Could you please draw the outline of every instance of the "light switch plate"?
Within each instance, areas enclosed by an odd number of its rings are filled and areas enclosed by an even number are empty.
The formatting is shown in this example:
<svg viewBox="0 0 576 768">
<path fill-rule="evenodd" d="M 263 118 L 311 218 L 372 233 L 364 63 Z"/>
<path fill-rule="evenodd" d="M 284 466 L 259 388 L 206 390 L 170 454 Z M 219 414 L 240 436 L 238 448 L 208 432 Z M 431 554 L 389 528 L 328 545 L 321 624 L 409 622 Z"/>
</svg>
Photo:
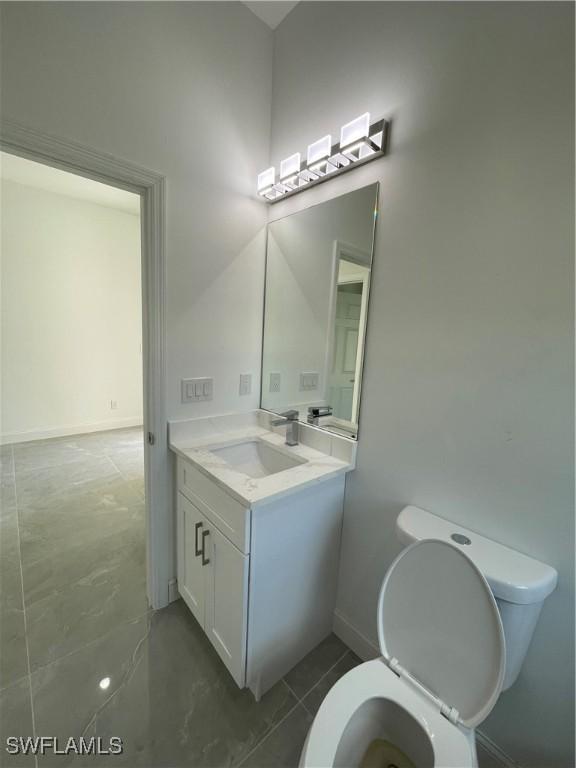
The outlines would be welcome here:
<svg viewBox="0 0 576 768">
<path fill-rule="evenodd" d="M 281 386 L 281 374 L 278 372 L 274 372 L 269 374 L 269 392 L 280 392 Z"/>
<path fill-rule="evenodd" d="M 213 398 L 213 378 L 196 378 L 194 379 L 181 379 L 181 397 L 182 403 L 209 401 Z"/>
<path fill-rule="evenodd" d="M 300 375 L 300 391 L 309 391 L 318 389 L 319 381 L 319 372 L 302 372 Z"/>
<path fill-rule="evenodd" d="M 251 394 L 251 381 L 252 377 L 250 373 L 246 373 L 244 374 L 240 374 L 239 393 L 242 396 Z"/>
</svg>

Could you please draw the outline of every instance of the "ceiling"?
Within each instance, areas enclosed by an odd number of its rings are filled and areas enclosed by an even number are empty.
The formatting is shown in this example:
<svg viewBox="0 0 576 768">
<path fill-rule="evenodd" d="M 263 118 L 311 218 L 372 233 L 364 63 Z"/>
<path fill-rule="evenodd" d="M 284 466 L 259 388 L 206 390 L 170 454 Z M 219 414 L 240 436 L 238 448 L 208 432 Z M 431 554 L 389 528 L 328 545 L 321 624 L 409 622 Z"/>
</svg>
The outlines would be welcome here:
<svg viewBox="0 0 576 768">
<path fill-rule="evenodd" d="M 257 16 L 268 25 L 271 29 L 275 29 L 280 23 L 298 3 L 298 0 L 295 2 L 284 0 L 258 0 L 250 2 L 245 1 L 244 4 Z"/>
<path fill-rule="evenodd" d="M 140 209 L 140 200 L 139 195 L 115 188 L 105 184 L 0 151 L 0 178 L 39 189 L 59 194 L 111 208 L 135 215 L 139 215 Z"/>
</svg>

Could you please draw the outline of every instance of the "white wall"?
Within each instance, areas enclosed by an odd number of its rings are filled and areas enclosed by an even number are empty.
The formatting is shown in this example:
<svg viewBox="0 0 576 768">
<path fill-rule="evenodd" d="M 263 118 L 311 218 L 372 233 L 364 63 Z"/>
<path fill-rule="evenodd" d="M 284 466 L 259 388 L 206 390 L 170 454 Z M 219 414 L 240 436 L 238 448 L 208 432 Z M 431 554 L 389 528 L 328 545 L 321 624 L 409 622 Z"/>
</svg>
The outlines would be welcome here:
<svg viewBox="0 0 576 768">
<path fill-rule="evenodd" d="M 255 178 L 269 161 L 272 31 L 239 2 L 113 3 L 3 3 L 1 7 L 0 48 L 2 79 L 1 116 L 108 153 L 163 174 L 166 178 L 166 331 L 166 410 L 168 419 L 187 418 L 252 408 L 258 405 L 264 270 L 266 205 L 254 198 Z M 214 399 L 209 403 L 181 404 L 180 379 L 200 376 L 214 377 Z M 173 545 L 162 555 L 161 589 L 167 597 L 169 580 L 175 573 L 173 497 L 169 492 L 166 501 L 166 537 Z M 239 397 L 239 373 L 253 372 L 252 395 Z M 167 458 L 162 456 L 163 466 L 169 469 Z"/>
<path fill-rule="evenodd" d="M 142 394 L 140 236 L 139 216 L 2 179 L 1 192 L 2 220 L 1 243 L 1 315 L 2 349 L 1 385 L 2 442 L 14 442 L 142 423 Z M 117 409 L 111 410 L 111 400 L 117 401 Z"/>
<path fill-rule="evenodd" d="M 394 519 L 405 504 L 419 505 L 556 566 L 561 583 L 545 606 L 521 676 L 481 728 L 523 766 L 574 767 L 573 570 L 573 271 L 573 6 L 567 3 L 333 3 L 300 3 L 277 29 L 275 45 L 272 164 L 366 111 L 392 120 L 390 156 L 272 207 L 274 217 L 376 180 L 382 181 L 369 315 L 357 469 L 347 482 L 344 536 L 338 606 L 354 627 L 376 643 L 376 600 L 383 574 L 400 547 L 394 535 Z M 341 45 L 328 30 L 346 30 Z"/>
<path fill-rule="evenodd" d="M 254 195 L 256 174 L 267 164 L 269 147 L 272 31 L 240 3 L 96 3 L 3 3 L 2 8 L 2 116 L 107 152 L 164 174 L 167 180 L 167 417 L 187 418 L 255 407 L 258 403 L 261 333 L 265 207 Z M 180 404 L 181 377 L 214 376 L 214 400 L 206 403 Z M 251 371 L 254 375 L 251 397 L 239 397 L 239 373 Z"/>
</svg>

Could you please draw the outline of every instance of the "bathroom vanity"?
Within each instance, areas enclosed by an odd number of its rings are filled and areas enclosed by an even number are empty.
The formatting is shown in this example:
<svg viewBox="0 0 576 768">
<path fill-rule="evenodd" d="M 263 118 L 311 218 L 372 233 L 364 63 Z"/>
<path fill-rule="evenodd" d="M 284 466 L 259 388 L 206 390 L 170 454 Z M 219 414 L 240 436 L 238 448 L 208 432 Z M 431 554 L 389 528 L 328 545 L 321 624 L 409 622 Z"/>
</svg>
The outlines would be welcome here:
<svg viewBox="0 0 576 768">
<path fill-rule="evenodd" d="M 240 688 L 249 687 L 257 699 L 332 631 L 337 584 L 345 474 L 354 467 L 356 442 L 300 424 L 300 440 L 297 446 L 287 447 L 282 429 L 270 425 L 270 414 L 260 410 L 250 413 L 170 423 L 170 446 L 176 455 L 176 491 L 178 590 Z"/>
<path fill-rule="evenodd" d="M 345 476 L 355 465 L 364 349 L 378 192 L 377 183 L 269 223 L 268 227 L 260 403 L 263 410 L 170 423 L 169 440 L 176 457 L 177 569 L 179 592 L 239 686 L 250 688 L 258 699 L 332 631 L 340 553 Z"/>
</svg>

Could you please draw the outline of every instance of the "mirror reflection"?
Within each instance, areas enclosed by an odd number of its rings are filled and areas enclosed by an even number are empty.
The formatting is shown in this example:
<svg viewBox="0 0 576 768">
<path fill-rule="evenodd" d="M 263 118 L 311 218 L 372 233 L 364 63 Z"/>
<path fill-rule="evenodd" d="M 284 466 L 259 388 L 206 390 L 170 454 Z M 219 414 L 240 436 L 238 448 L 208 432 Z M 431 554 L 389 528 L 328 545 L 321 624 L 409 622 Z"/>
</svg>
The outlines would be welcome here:
<svg viewBox="0 0 576 768">
<path fill-rule="evenodd" d="M 378 188 L 376 183 L 268 224 L 261 407 L 277 413 L 297 409 L 300 420 L 351 437 L 357 438 L 363 360 Z"/>
</svg>

